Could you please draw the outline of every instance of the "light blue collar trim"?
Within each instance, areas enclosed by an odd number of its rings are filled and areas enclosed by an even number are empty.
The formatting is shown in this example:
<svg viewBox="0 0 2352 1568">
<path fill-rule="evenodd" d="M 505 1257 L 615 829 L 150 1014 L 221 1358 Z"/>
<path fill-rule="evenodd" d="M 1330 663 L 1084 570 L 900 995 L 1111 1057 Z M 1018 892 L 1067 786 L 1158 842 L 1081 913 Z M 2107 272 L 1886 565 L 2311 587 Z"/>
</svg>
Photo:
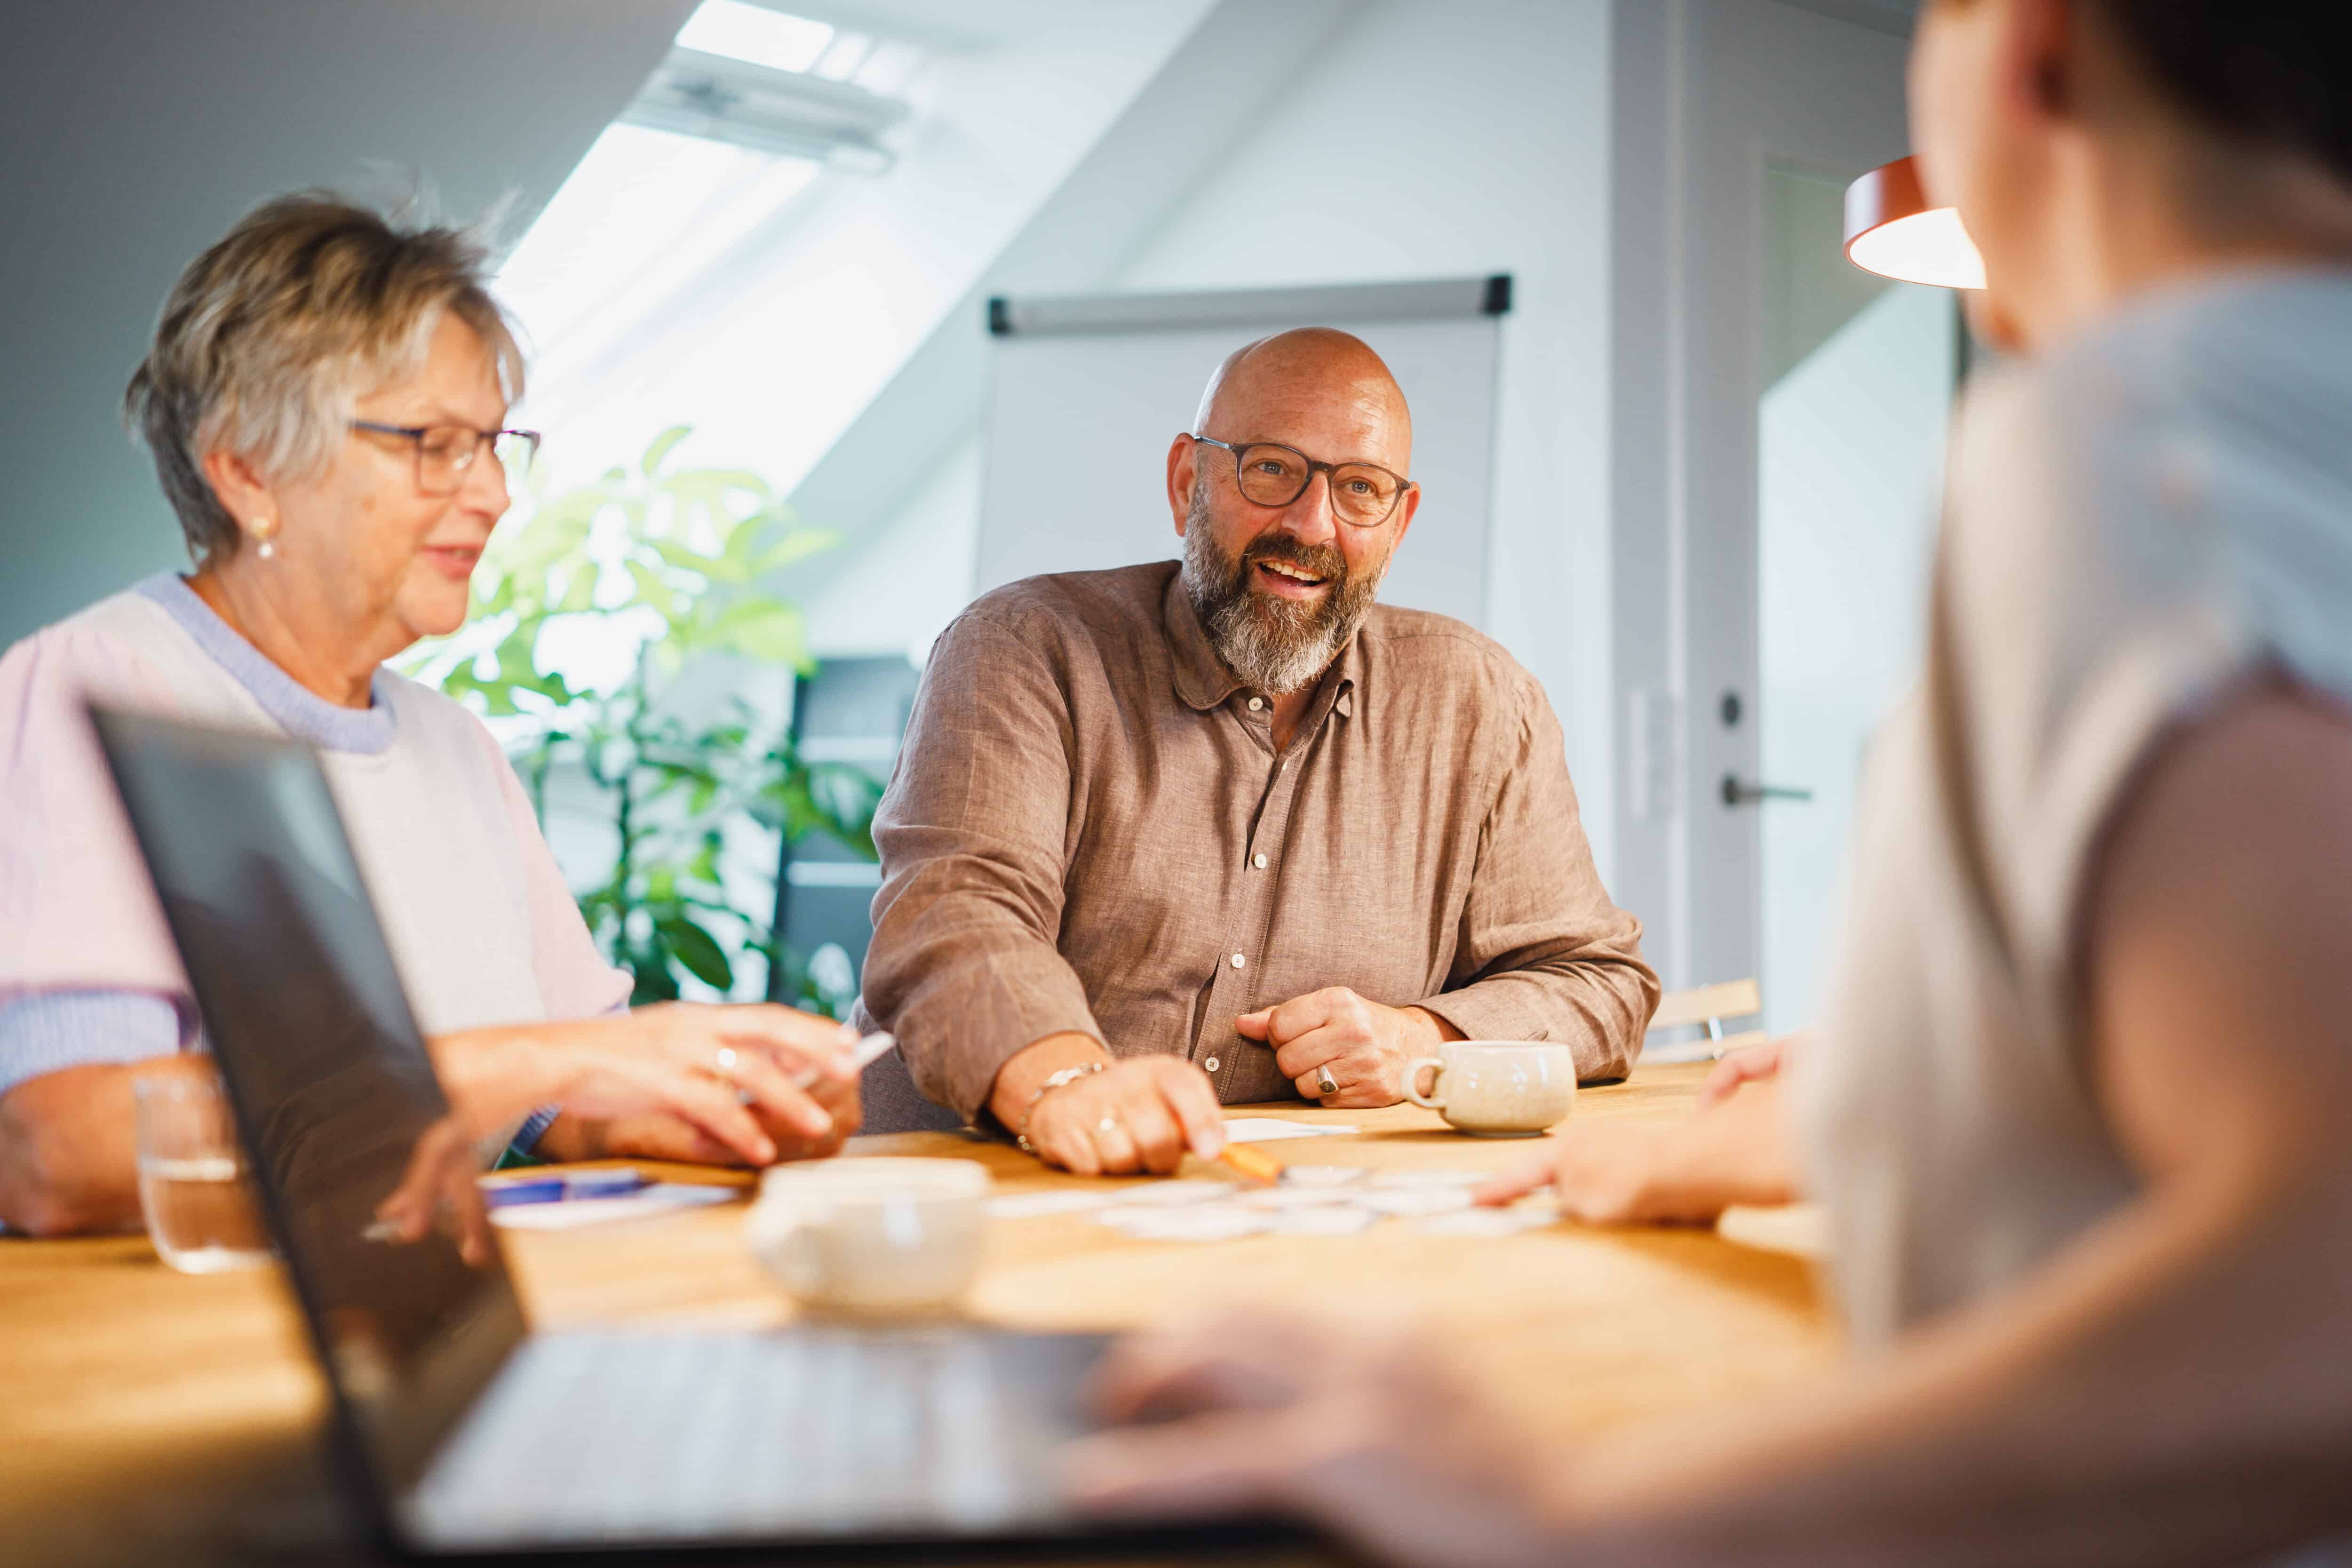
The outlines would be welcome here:
<svg viewBox="0 0 2352 1568">
<path fill-rule="evenodd" d="M 396 721 L 387 690 L 387 673 L 379 668 L 371 680 L 371 706 L 362 711 L 336 705 L 308 690 L 233 629 L 175 574 L 164 572 L 142 581 L 135 590 L 157 604 L 291 736 L 325 750 L 376 755 L 389 749 L 396 738 Z"/>
</svg>

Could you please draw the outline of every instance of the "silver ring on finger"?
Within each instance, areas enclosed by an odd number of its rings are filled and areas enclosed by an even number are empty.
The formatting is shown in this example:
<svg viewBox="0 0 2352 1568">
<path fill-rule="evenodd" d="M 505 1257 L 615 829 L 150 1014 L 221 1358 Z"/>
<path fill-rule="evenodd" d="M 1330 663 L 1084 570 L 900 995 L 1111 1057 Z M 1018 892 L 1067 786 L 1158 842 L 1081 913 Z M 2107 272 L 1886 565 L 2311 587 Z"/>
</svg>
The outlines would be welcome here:
<svg viewBox="0 0 2352 1568">
<path fill-rule="evenodd" d="M 1339 1087 L 1327 1065 L 1318 1068 L 1317 1089 L 1322 1096 L 1330 1096 L 1339 1092 Z"/>
<path fill-rule="evenodd" d="M 731 1088 L 738 1104 L 747 1105 L 753 1104 L 756 1097 L 735 1079 L 733 1070 L 740 1059 L 739 1052 L 730 1046 L 720 1046 L 716 1052 L 716 1072 L 719 1079 Z"/>
</svg>

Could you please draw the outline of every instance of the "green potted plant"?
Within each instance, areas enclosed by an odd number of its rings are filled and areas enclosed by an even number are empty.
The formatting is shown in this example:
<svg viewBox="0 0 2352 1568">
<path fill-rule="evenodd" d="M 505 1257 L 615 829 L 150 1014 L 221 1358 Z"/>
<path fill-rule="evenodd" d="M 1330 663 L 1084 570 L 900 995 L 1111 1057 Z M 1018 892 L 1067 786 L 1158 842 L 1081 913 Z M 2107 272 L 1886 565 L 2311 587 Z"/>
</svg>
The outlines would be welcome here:
<svg viewBox="0 0 2352 1568">
<path fill-rule="evenodd" d="M 697 702 L 683 678 L 721 660 L 734 668 L 812 671 L 800 610 L 761 586 L 771 574 L 837 543 L 835 534 L 802 525 L 765 480 L 743 469 L 667 466 L 688 426 L 663 431 L 634 468 L 614 467 L 593 482 L 548 496 L 541 473 L 527 477 L 515 510 L 495 534 L 475 579 L 476 611 L 461 632 L 422 647 L 407 662 L 409 672 L 475 708 L 494 723 L 546 825 L 551 783 L 562 780 L 566 805 L 583 799 L 610 830 L 614 858 L 602 879 L 574 895 L 602 952 L 635 976 L 634 1003 L 675 999 L 688 977 L 722 994 L 738 992 L 749 957 L 764 961 L 769 994 L 841 1016 L 856 984 L 783 949 L 771 924 L 774 866 L 750 873 L 726 857 L 729 823 L 748 816 L 793 842 L 822 830 L 872 859 L 871 823 L 880 784 L 848 763 L 803 762 L 783 717 L 738 697 Z M 595 650 L 615 674 L 597 680 L 566 673 L 560 646 Z"/>
</svg>

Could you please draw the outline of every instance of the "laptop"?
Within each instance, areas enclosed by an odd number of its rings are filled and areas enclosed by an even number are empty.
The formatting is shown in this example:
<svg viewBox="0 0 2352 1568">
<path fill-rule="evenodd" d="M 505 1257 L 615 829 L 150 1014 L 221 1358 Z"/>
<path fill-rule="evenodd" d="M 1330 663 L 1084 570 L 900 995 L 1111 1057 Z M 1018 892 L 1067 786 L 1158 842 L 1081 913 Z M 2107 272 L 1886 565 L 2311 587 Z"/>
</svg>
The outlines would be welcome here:
<svg viewBox="0 0 2352 1568">
<path fill-rule="evenodd" d="M 531 1331 L 500 1256 L 471 1267 L 444 1234 L 406 1245 L 372 1238 L 374 1205 L 399 1184 L 412 1145 L 447 1109 L 316 755 L 299 742 L 100 710 L 91 716 L 182 956 L 253 1173 L 253 1183 L 333 1395 L 332 1439 L 341 1479 L 369 1530 L 397 1552 L 418 1555 L 1076 1538 L 1087 1532 L 1057 1498 L 1052 1461 L 1061 1446 L 1088 1428 L 1081 1385 L 1106 1344 L 1102 1335 L 1020 1334 L 966 1324 L 876 1329 L 815 1326 L 761 1332 Z"/>
</svg>

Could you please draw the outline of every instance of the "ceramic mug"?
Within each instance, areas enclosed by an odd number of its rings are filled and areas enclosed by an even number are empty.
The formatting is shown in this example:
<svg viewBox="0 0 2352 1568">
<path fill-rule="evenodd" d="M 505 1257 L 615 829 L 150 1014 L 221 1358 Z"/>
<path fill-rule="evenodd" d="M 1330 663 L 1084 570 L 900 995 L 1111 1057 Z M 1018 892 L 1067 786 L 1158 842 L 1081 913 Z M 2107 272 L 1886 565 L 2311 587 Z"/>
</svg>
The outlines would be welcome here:
<svg viewBox="0 0 2352 1568">
<path fill-rule="evenodd" d="M 1480 1136 L 1536 1136 L 1566 1118 L 1571 1108 L 1578 1082 L 1572 1051 L 1567 1045 L 1527 1042 L 1460 1041 L 1440 1047 L 1442 1054 L 1409 1062 L 1404 1079 L 1404 1095 L 1415 1104 L 1435 1110 L 1458 1131 Z M 1429 1095 L 1419 1092 L 1423 1069 L 1435 1068 Z"/>
<path fill-rule="evenodd" d="M 773 1167 L 762 1176 L 761 1194 L 746 1220 L 746 1239 L 761 1264 L 803 1307 L 819 1311 L 866 1315 L 921 1315 L 950 1311 L 978 1274 L 983 1247 L 983 1203 L 991 1184 L 985 1166 L 969 1160 L 882 1157 L 853 1157 Z"/>
</svg>

